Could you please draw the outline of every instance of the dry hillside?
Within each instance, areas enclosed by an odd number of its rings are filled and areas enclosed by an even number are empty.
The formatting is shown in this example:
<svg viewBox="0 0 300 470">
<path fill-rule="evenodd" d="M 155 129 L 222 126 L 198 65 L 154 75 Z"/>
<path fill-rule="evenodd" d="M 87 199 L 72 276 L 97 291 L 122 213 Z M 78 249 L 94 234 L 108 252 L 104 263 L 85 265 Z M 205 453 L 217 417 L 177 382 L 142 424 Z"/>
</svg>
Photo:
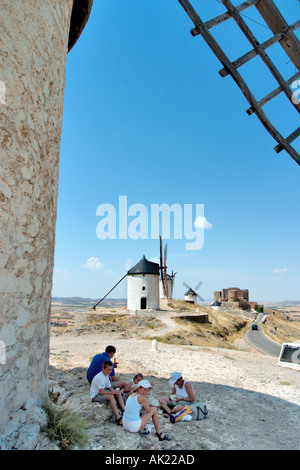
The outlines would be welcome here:
<svg viewBox="0 0 300 470">
<path fill-rule="evenodd" d="M 118 308 L 111 309 L 103 307 L 97 308 L 96 314 L 88 310 L 84 313 L 74 313 L 74 323 L 67 326 L 52 326 L 52 334 L 56 335 L 71 332 L 79 335 L 93 332 L 118 333 L 124 338 L 128 338 L 138 335 L 142 339 L 156 339 L 160 342 L 172 344 L 213 347 L 218 347 L 232 349 L 250 350 L 250 346 L 245 341 L 245 334 L 257 317 L 257 314 L 238 309 L 223 309 L 219 311 L 214 310 L 207 306 L 191 304 L 185 301 L 177 300 L 171 300 L 163 303 L 161 311 L 141 312 L 131 316 L 126 309 Z M 285 313 L 278 310 L 265 308 L 265 313 L 268 315 L 263 324 L 265 334 L 278 343 L 299 341 L 300 335 L 300 316 L 296 316 L 286 319 Z M 208 322 L 202 323 L 197 322 L 197 315 L 208 314 Z M 194 322 L 192 316 L 196 317 Z"/>
</svg>

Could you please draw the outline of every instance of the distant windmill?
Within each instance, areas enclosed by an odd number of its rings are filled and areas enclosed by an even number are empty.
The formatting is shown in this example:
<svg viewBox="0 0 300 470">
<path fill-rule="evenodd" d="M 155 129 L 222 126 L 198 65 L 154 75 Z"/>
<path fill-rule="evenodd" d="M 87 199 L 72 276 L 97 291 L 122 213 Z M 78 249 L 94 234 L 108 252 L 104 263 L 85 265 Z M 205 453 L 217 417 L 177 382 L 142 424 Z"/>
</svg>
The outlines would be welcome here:
<svg viewBox="0 0 300 470">
<path fill-rule="evenodd" d="M 192 289 L 187 283 L 183 282 L 183 284 L 188 290 L 185 294 L 184 298 L 189 302 L 193 303 L 197 303 L 197 299 L 198 297 L 201 302 L 204 302 L 204 300 L 197 291 L 203 283 L 201 280 L 196 286 L 195 289 Z"/>
<path fill-rule="evenodd" d="M 163 294 L 164 298 L 172 298 L 172 296 L 176 273 L 175 272 L 174 274 L 172 270 L 172 275 L 168 275 L 167 272 L 167 243 L 165 246 L 163 251 L 163 248 L 162 239 L 160 235 L 160 263 L 159 267 L 160 271 L 160 279 L 162 284 L 163 290 Z"/>
</svg>

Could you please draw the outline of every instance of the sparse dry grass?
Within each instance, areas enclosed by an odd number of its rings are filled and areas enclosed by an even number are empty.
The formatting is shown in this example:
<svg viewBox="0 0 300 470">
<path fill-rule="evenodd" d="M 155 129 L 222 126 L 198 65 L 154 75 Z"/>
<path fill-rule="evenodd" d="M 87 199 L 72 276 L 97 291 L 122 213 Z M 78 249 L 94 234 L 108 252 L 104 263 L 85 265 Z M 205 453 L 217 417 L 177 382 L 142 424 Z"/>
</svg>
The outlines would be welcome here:
<svg viewBox="0 0 300 470">
<path fill-rule="evenodd" d="M 265 333 L 272 339 L 280 343 L 287 342 L 300 342 L 300 318 L 295 317 L 287 320 L 285 314 L 279 311 L 272 309 L 266 309 L 265 313 L 269 314 L 264 324 L 262 324 Z"/>
<path fill-rule="evenodd" d="M 83 448 L 87 445 L 89 437 L 88 436 L 87 431 L 89 424 L 83 415 L 70 409 L 55 405 L 53 402 L 49 396 L 49 400 L 45 403 L 44 408 L 47 415 L 48 425 L 45 432 L 50 441 L 57 441 L 61 450 L 68 450 L 74 448 L 74 447 Z"/>
<path fill-rule="evenodd" d="M 224 347 L 229 349 L 234 348 L 234 341 L 244 335 L 242 330 L 237 331 L 235 325 L 231 330 L 219 324 L 214 326 L 212 323 L 201 324 L 189 320 L 179 319 L 175 319 L 176 323 L 178 323 L 179 328 L 171 333 L 162 336 L 158 335 L 150 337 L 157 339 L 157 341 L 171 344 L 175 344 L 199 346 Z M 147 335 L 145 339 L 150 339 Z"/>
</svg>

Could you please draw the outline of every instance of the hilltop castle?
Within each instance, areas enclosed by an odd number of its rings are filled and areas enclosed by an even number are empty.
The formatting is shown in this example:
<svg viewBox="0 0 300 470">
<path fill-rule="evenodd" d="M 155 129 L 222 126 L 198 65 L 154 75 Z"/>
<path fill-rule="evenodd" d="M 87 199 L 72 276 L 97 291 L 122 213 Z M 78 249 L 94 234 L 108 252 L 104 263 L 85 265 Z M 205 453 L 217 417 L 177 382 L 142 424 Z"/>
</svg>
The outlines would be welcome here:
<svg viewBox="0 0 300 470">
<path fill-rule="evenodd" d="M 255 301 L 249 302 L 249 293 L 248 289 L 240 289 L 236 287 L 229 287 L 231 288 L 226 288 L 219 291 L 214 291 L 214 301 L 218 302 L 222 305 L 232 308 L 239 308 L 243 309 L 252 308 L 256 310 L 260 307 Z"/>
</svg>

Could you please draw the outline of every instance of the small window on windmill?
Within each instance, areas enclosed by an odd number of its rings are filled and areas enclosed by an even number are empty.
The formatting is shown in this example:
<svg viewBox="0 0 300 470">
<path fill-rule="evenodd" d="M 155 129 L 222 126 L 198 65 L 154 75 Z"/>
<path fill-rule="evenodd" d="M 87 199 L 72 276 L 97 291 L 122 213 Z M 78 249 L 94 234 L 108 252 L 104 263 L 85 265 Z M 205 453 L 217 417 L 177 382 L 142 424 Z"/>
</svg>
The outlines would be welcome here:
<svg viewBox="0 0 300 470">
<path fill-rule="evenodd" d="M 145 290 L 145 286 L 142 286 L 142 290 Z"/>
</svg>

